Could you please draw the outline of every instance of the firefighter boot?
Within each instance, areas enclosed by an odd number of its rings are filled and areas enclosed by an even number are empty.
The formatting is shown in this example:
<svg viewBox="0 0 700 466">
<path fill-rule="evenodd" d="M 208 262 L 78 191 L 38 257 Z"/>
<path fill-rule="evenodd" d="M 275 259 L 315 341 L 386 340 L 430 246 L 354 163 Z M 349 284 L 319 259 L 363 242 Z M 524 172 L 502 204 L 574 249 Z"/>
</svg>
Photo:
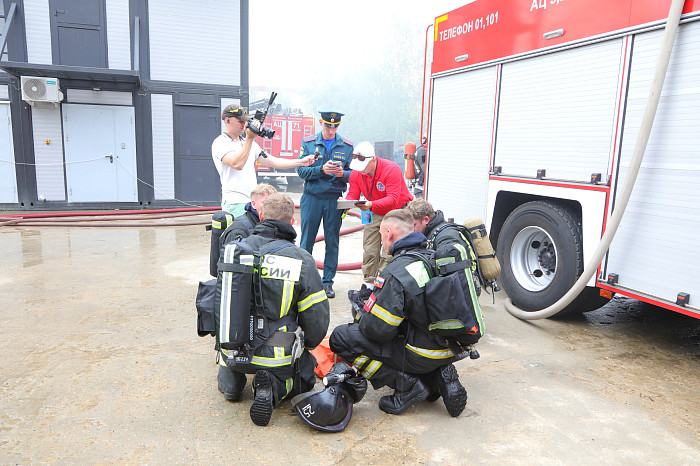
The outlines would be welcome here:
<svg viewBox="0 0 700 466">
<path fill-rule="evenodd" d="M 218 390 L 223 393 L 224 397 L 226 400 L 235 402 L 240 401 L 241 395 L 246 384 L 246 378 L 245 374 L 233 372 L 229 367 L 219 364 L 218 381 Z"/>
<path fill-rule="evenodd" d="M 437 371 L 435 371 L 428 373 L 419 375 L 420 378 L 424 385 L 429 388 L 429 396 L 425 399 L 430 402 L 433 402 L 440 398 L 440 392 L 438 388 L 436 377 Z"/>
<path fill-rule="evenodd" d="M 417 376 L 401 372 L 397 372 L 395 387 L 395 391 L 393 395 L 380 397 L 379 408 L 383 411 L 390 414 L 400 414 L 406 411 L 410 407 L 423 401 L 429 396 L 430 391 Z"/>
<path fill-rule="evenodd" d="M 374 290 L 369 288 L 365 285 L 367 284 L 363 284 L 358 292 L 358 298 L 364 303 L 370 297 Z"/>
<path fill-rule="evenodd" d="M 442 396 L 444 404 L 450 416 L 455 417 L 459 416 L 465 408 L 467 397 L 467 392 L 460 382 L 457 370 L 453 364 L 448 364 L 439 368 L 435 373 L 434 379 L 436 383 L 439 393 Z"/>
<path fill-rule="evenodd" d="M 274 401 L 272 381 L 272 377 L 268 371 L 262 370 L 256 372 L 253 380 L 254 400 L 250 409 L 250 416 L 253 423 L 259 426 L 267 426 L 270 420 L 274 407 Z"/>
</svg>

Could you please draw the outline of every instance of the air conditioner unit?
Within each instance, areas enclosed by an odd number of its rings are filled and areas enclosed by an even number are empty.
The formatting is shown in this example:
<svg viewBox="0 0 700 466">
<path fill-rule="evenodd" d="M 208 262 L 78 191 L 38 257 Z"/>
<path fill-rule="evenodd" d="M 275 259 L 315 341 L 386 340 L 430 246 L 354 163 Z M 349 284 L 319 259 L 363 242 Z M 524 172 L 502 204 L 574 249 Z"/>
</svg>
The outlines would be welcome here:
<svg viewBox="0 0 700 466">
<path fill-rule="evenodd" d="M 57 104 L 63 100 L 63 94 L 59 89 L 59 82 L 57 78 L 26 76 L 21 76 L 21 85 L 22 99 L 32 105 L 36 102 L 47 102 Z"/>
</svg>

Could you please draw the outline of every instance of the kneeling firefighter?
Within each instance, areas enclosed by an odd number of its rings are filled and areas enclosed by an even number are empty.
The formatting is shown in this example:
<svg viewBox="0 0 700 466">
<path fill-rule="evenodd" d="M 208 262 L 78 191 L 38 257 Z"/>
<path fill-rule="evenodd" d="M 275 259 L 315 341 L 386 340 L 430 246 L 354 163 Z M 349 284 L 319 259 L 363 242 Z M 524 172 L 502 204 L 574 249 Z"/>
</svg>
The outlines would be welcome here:
<svg viewBox="0 0 700 466">
<path fill-rule="evenodd" d="M 253 380 L 254 400 L 250 409 L 250 417 L 256 425 L 264 426 L 269 423 L 273 410 L 283 399 L 311 390 L 315 383 L 315 359 L 308 350 L 315 348 L 325 336 L 329 326 L 329 305 L 313 256 L 293 244 L 296 234 L 292 224 L 295 203 L 286 195 L 278 193 L 267 197 L 260 216 L 261 222 L 254 227 L 250 237 L 222 243 L 217 279 L 216 306 L 219 321 L 218 330 L 221 352 L 221 364 L 229 370 L 220 372 L 218 386 L 228 401 L 239 401 L 246 382 L 246 374 L 255 374 Z"/>
<path fill-rule="evenodd" d="M 381 223 L 380 230 L 383 246 L 394 257 L 374 282 L 374 289 L 353 323 L 336 327 L 330 337 L 330 349 L 349 362 L 377 388 L 388 386 L 395 390 L 392 395 L 380 397 L 379 408 L 390 414 L 400 414 L 410 407 L 425 400 L 434 401 L 441 397 L 449 414 L 455 418 L 465 409 L 467 392 L 460 382 L 457 371 L 452 363 L 468 356 L 475 358 L 479 356 L 472 346 L 483 333 L 483 321 L 474 290 L 470 262 L 462 260 L 457 249 L 450 247 L 445 252 L 426 249 L 427 239 L 421 232 L 415 232 L 412 215 L 401 208 L 386 214 Z"/>
</svg>

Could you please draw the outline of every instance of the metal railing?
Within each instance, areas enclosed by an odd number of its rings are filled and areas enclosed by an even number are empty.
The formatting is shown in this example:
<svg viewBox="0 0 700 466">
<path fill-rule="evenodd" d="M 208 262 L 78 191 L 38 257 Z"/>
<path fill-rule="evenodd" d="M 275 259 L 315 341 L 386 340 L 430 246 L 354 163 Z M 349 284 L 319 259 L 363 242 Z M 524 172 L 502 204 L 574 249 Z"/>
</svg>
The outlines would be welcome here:
<svg viewBox="0 0 700 466">
<path fill-rule="evenodd" d="M 6 51 L 5 51 L 7 43 L 7 38 L 8 32 L 13 20 L 17 6 L 17 4 L 13 2 L 10 6 L 7 16 L 5 18 L 5 22 L 3 30 L 2 35 L 0 35 L 0 58 L 4 55 Z"/>
</svg>

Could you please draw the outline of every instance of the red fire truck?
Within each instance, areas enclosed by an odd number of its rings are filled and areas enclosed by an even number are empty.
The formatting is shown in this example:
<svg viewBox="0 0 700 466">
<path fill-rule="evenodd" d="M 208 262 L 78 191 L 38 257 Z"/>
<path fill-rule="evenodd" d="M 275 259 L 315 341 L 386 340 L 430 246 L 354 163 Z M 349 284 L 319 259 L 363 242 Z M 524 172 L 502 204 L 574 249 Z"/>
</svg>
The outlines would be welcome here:
<svg viewBox="0 0 700 466">
<path fill-rule="evenodd" d="M 428 146 L 425 198 L 451 218 L 460 219 L 476 216 L 483 217 L 502 266 L 500 282 L 515 306 L 531 313 L 556 303 L 575 283 L 604 234 L 622 190 L 642 122 L 672 0 L 477 0 L 436 18 L 427 35 L 433 51 L 426 102 Z M 616 292 L 691 316 L 700 317 L 700 67 L 700 0 L 686 0 L 651 132 L 639 173 L 617 232 L 587 287 L 564 311 L 595 310 Z"/>
<path fill-rule="evenodd" d="M 265 126 L 273 129 L 275 132 L 273 139 L 264 139 L 257 136 L 256 141 L 261 148 L 271 155 L 284 158 L 298 158 L 303 138 L 310 135 L 315 134 L 315 118 L 298 115 L 268 115 L 265 121 Z M 256 169 L 259 176 L 274 177 L 287 177 L 289 183 L 298 176 L 295 169 L 279 170 L 266 167 L 256 163 Z"/>
</svg>

